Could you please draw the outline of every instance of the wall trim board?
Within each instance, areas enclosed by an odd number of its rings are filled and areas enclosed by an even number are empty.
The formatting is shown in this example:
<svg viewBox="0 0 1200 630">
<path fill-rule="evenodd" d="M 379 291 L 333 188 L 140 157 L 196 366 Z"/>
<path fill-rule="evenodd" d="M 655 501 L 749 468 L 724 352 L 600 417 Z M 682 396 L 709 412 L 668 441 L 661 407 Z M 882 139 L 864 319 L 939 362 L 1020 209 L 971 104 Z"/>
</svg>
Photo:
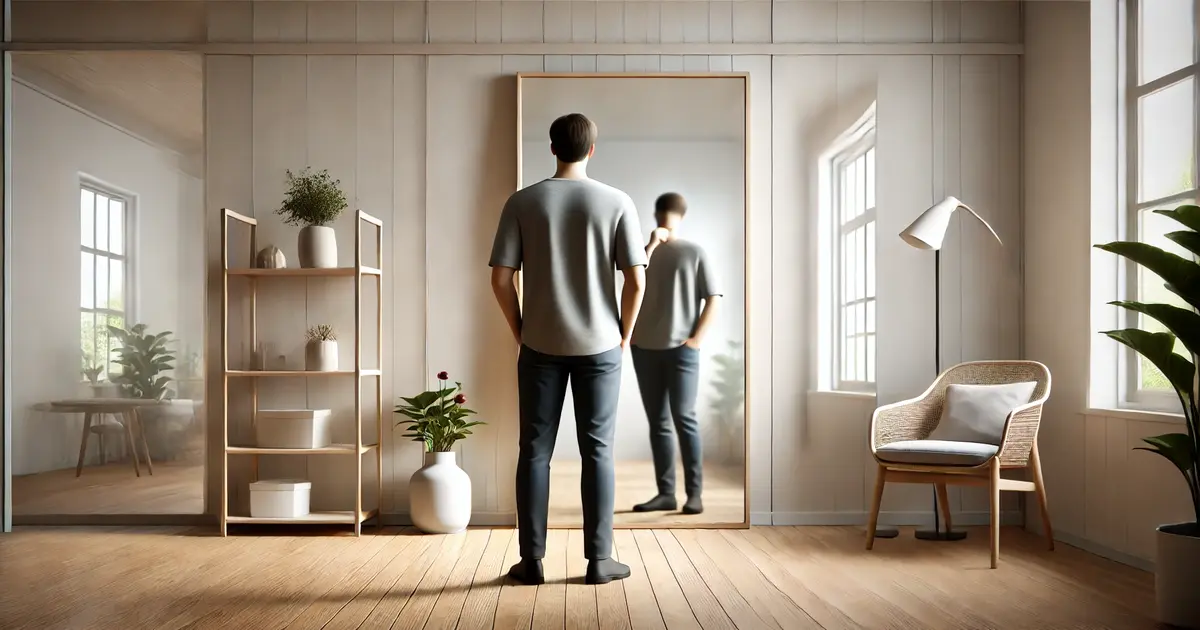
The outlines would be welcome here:
<svg viewBox="0 0 1200 630">
<path fill-rule="evenodd" d="M 713 55 L 902 56 L 1023 55 L 1023 44 L 919 43 L 863 44 L 811 43 L 802 44 L 738 43 L 631 44 L 627 43 L 598 44 L 594 43 L 501 43 L 497 44 L 443 43 L 208 43 L 75 42 L 14 42 L 0 45 L 0 50 L 16 52 L 27 51 L 162 51 L 228 55 L 495 55 Z"/>
<path fill-rule="evenodd" d="M 1115 550 L 1111 548 L 1071 534 L 1055 532 L 1055 540 L 1095 555 L 1142 570 L 1153 572 L 1156 564 L 1151 560 L 1141 558 L 1137 556 Z"/>
<path fill-rule="evenodd" d="M 61 515 L 13 515 L 13 526 L 123 526 L 134 527 L 159 526 L 218 527 L 218 517 L 214 514 L 65 514 Z"/>
<path fill-rule="evenodd" d="M 776 512 L 771 515 L 770 525 L 781 526 L 865 526 L 869 516 L 867 512 L 845 511 L 847 512 Z M 901 526 L 932 526 L 933 521 L 931 512 L 901 511 L 880 511 L 880 525 Z M 989 522 L 989 512 L 958 512 L 953 514 L 955 527 L 964 526 L 986 526 Z M 1005 526 L 1024 526 L 1024 518 L 1021 510 L 1006 510 L 1001 513 L 1001 524 Z"/>
</svg>

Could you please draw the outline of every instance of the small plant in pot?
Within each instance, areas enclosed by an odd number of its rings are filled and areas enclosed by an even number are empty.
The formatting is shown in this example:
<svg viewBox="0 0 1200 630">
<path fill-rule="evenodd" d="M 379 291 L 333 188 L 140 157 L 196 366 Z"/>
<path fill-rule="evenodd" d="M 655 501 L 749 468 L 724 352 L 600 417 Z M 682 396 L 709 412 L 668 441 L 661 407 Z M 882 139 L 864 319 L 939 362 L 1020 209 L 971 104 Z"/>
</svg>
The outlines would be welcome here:
<svg viewBox="0 0 1200 630">
<path fill-rule="evenodd" d="M 1172 210 L 1154 211 L 1180 223 L 1185 229 L 1168 233 L 1167 238 L 1188 252 L 1189 256 L 1181 256 L 1144 243 L 1119 241 L 1095 247 L 1122 256 L 1158 275 L 1170 292 L 1179 297 L 1185 306 L 1120 300 L 1112 304 L 1156 320 L 1167 332 L 1150 332 L 1136 328 L 1108 331 L 1103 333 L 1138 353 L 1162 372 L 1177 395 L 1182 408 L 1186 433 L 1173 433 L 1143 439 L 1147 446 L 1137 449 L 1157 453 L 1175 466 L 1184 477 L 1194 512 L 1194 521 L 1159 526 L 1156 539 L 1156 593 L 1159 621 L 1184 628 L 1200 628 L 1200 598 L 1196 593 L 1196 585 L 1200 583 L 1200 425 L 1200 374 L 1196 371 L 1200 362 L 1200 262 L 1200 206 L 1185 205 Z"/>
<path fill-rule="evenodd" d="M 308 340 L 305 351 L 305 363 L 307 371 L 314 371 L 329 372 L 338 370 L 338 349 L 336 333 L 331 325 L 322 324 L 311 327 L 307 332 Z"/>
<path fill-rule="evenodd" d="M 332 178 L 326 169 L 313 174 L 308 167 L 298 174 L 286 170 L 288 189 L 281 207 L 275 212 L 284 218 L 285 223 L 301 227 L 298 240 L 298 257 L 301 268 L 334 268 L 338 266 L 336 235 L 334 229 L 329 226 L 349 206 L 346 197 L 340 186 L 340 181 Z"/>
<path fill-rule="evenodd" d="M 414 525 L 423 532 L 443 534 L 461 532 L 470 522 L 472 502 L 470 478 L 456 463 L 454 444 L 472 434 L 471 428 L 484 423 L 468 419 L 476 412 L 464 406 L 467 400 L 460 383 L 449 386 L 447 372 L 438 373 L 439 386 L 437 390 L 427 391 L 411 398 L 402 398 L 403 404 L 396 407 L 395 413 L 405 417 L 397 423 L 406 425 L 407 431 L 403 436 L 424 445 L 424 465 L 410 478 L 410 515 Z"/>
</svg>

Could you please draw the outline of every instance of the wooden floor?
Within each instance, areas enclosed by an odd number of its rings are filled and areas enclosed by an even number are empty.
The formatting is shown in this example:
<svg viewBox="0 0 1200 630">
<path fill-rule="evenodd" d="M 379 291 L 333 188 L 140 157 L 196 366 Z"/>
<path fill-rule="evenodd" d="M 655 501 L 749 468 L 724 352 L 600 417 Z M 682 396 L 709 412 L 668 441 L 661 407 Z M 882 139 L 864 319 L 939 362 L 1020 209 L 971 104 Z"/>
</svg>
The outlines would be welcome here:
<svg viewBox="0 0 1200 630">
<path fill-rule="evenodd" d="M 80 477 L 75 477 L 75 468 L 12 477 L 14 514 L 19 516 L 77 514 L 201 514 L 204 510 L 204 467 L 202 461 L 154 462 L 154 474 L 150 475 L 143 461 L 140 476 L 136 476 L 131 462 L 110 463 L 102 466 L 85 466 Z"/>
<path fill-rule="evenodd" d="M 732 524 L 745 522 L 744 468 L 740 466 L 723 466 L 707 462 L 704 467 L 703 490 L 704 513 L 698 515 L 685 515 L 678 511 L 638 513 L 632 511 L 633 505 L 649 500 L 658 494 L 653 462 L 621 460 L 615 463 L 615 524 L 657 525 L 680 524 Z M 582 511 L 580 500 L 580 461 L 554 461 L 551 465 L 551 490 L 548 517 L 551 526 L 581 527 Z M 680 509 L 686 499 L 683 486 L 682 468 L 677 464 L 677 502 Z"/>
<path fill-rule="evenodd" d="M 760 629 L 1055 629 L 1152 628 L 1152 576 L 1063 545 L 1055 552 L 1044 551 L 1043 540 L 1017 529 L 1003 531 L 1001 568 L 989 571 L 985 532 L 975 528 L 966 542 L 934 543 L 915 541 L 906 530 L 899 539 L 877 541 L 875 552 L 863 551 L 862 529 L 843 527 L 777 527 L 746 530 L 618 530 L 616 554 L 634 569 L 631 579 L 597 587 L 584 585 L 580 533 L 576 530 L 551 530 L 545 567 L 549 583 L 539 587 L 515 586 L 500 577 L 518 555 L 514 531 L 480 529 L 453 536 L 423 536 L 401 529 L 368 530 L 363 537 L 299 535 L 292 529 L 276 535 L 212 536 L 211 530 L 91 528 L 24 529 L 0 538 L 0 629 L 156 629 L 381 628 L 466 630 L 496 628 Z"/>
</svg>

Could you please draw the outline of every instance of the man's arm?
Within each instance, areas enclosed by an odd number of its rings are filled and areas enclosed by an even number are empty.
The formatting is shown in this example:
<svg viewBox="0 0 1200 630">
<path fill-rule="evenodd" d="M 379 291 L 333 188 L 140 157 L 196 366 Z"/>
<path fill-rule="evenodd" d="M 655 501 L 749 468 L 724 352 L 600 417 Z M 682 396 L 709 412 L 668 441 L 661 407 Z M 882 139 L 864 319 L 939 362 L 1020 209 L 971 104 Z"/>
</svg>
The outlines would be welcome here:
<svg viewBox="0 0 1200 630">
<path fill-rule="evenodd" d="M 493 266 L 491 273 L 491 286 L 498 304 L 518 345 L 522 343 L 522 320 L 515 280 L 516 269 L 504 266 Z"/>
<path fill-rule="evenodd" d="M 648 243 L 645 248 L 647 258 L 651 257 L 654 250 L 660 245 L 666 241 L 666 238 L 669 233 L 663 228 L 655 228 L 651 234 Z"/>
<path fill-rule="evenodd" d="M 692 336 L 684 344 L 695 349 L 699 346 L 715 318 L 717 309 L 722 296 L 718 295 L 713 295 L 705 299 L 705 303 Z"/>
<path fill-rule="evenodd" d="M 621 302 L 621 330 L 622 338 L 621 345 L 623 349 L 627 348 L 640 310 L 643 298 L 645 285 L 645 268 L 640 265 L 634 265 L 623 270 L 624 279 Z"/>
</svg>

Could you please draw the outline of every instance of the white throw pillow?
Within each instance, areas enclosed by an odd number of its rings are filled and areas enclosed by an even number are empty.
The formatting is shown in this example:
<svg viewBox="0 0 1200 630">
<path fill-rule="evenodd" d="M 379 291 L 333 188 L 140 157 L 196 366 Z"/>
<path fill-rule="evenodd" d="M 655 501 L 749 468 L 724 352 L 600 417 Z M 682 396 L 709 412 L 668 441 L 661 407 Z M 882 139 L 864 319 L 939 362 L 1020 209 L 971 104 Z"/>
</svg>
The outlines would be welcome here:
<svg viewBox="0 0 1200 630">
<path fill-rule="evenodd" d="M 1032 381 L 1000 385 L 976 385 L 952 384 L 947 387 L 945 399 L 939 424 L 927 438 L 937 440 L 984 443 L 998 446 L 1001 442 L 1007 417 L 1014 408 L 1029 402 L 1038 384 Z"/>
</svg>

